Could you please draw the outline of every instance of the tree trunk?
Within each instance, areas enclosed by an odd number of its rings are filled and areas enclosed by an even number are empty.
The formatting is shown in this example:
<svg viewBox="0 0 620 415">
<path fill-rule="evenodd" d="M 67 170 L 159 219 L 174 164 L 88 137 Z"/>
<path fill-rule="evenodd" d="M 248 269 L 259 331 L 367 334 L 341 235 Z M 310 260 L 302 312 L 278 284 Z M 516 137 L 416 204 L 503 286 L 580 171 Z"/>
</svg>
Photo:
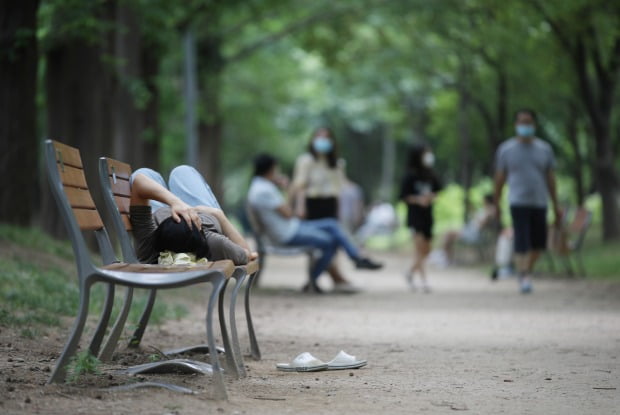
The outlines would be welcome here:
<svg viewBox="0 0 620 415">
<path fill-rule="evenodd" d="M 142 135 L 144 128 L 142 114 L 136 103 L 135 91 L 132 87 L 138 83 L 141 77 L 141 57 L 142 45 L 139 27 L 136 15 L 127 5 L 119 4 L 115 12 L 115 17 L 117 28 L 114 33 L 114 52 L 116 67 L 114 80 L 115 104 L 113 108 L 114 127 L 113 134 L 114 149 L 113 154 L 115 158 L 129 163 L 137 168 L 144 164 L 142 140 Z"/>
<path fill-rule="evenodd" d="M 594 167 L 595 180 L 602 199 L 603 221 L 603 239 L 607 241 L 620 238 L 620 208 L 618 198 L 618 192 L 620 185 L 615 167 L 614 150 L 611 135 L 611 115 L 617 74 L 602 70 L 595 79 L 591 79 L 588 72 L 589 54 L 582 39 L 578 38 L 573 56 L 573 60 L 582 100 L 588 114 L 594 135 L 596 160 Z"/>
<path fill-rule="evenodd" d="M 198 124 L 199 142 L 199 160 L 198 169 L 202 173 L 219 201 L 223 203 L 222 178 L 221 168 L 223 123 L 220 105 L 221 74 L 224 68 L 224 61 L 221 49 L 221 38 L 217 35 L 210 34 L 197 41 L 198 54 L 199 80 L 199 89 L 201 105 Z"/>
<path fill-rule="evenodd" d="M 0 144 L 3 148 L 0 152 L 0 190 L 0 221 L 24 225 L 29 225 L 34 214 L 37 191 L 37 155 L 40 149 L 37 143 L 35 95 L 36 91 L 37 57 L 36 18 L 39 0 L 5 0 L 0 7 Z"/>
<path fill-rule="evenodd" d="M 571 164 L 571 172 L 573 176 L 575 187 L 575 193 L 578 206 L 583 206 L 585 199 L 584 172 L 584 162 L 579 143 L 578 129 L 579 119 L 579 109 L 575 103 L 571 103 L 567 120 L 566 121 L 566 131 L 567 137 L 571 145 L 573 151 L 574 157 Z"/>
<path fill-rule="evenodd" d="M 464 215 L 463 219 L 465 224 L 470 216 L 471 205 L 469 197 L 472 177 L 471 166 L 471 135 L 468 110 L 470 103 L 470 98 L 468 90 L 464 87 L 458 89 L 459 96 L 458 113 L 458 123 L 459 151 L 460 155 L 459 160 L 460 165 L 459 180 L 464 189 L 464 198 L 463 202 L 464 210 Z"/>
<path fill-rule="evenodd" d="M 143 165 L 158 170 L 159 168 L 159 156 L 161 137 L 161 126 L 159 117 L 160 95 L 156 80 L 160 70 L 161 52 L 159 48 L 153 45 L 147 47 L 142 49 L 142 74 L 146 89 L 149 94 L 149 100 L 142 112 L 143 120 L 142 142 Z"/>
<path fill-rule="evenodd" d="M 82 155 L 87 180 L 92 189 L 97 189 L 97 159 L 107 153 L 113 144 L 111 131 L 112 119 L 111 113 L 112 103 L 111 81 L 113 70 L 102 58 L 107 51 L 111 40 L 106 37 L 95 44 L 79 38 L 69 38 L 57 39 L 51 45 L 46 54 L 47 64 L 45 78 L 47 118 L 47 132 L 49 137 L 80 149 Z M 41 218 L 43 228 L 54 236 L 65 235 L 63 224 L 58 220 L 59 215 L 48 186 L 44 186 L 42 205 L 44 214 Z M 111 9 L 99 10 L 103 19 L 111 17 Z M 99 191 L 93 191 L 93 196 L 97 203 L 99 196 Z"/>
</svg>

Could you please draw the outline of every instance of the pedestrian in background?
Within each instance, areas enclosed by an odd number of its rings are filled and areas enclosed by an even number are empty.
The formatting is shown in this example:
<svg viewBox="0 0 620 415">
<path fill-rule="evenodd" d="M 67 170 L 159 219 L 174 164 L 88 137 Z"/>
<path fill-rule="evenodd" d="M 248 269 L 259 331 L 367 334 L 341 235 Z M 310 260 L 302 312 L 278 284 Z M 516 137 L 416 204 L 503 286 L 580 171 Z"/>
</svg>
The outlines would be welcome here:
<svg viewBox="0 0 620 415">
<path fill-rule="evenodd" d="M 416 289 L 414 278 L 415 274 L 419 274 L 421 282 L 421 287 L 424 292 L 430 292 L 430 287 L 427 280 L 426 261 L 431 249 L 434 222 L 433 213 L 433 203 L 442 186 L 433 168 L 435 160 L 434 154 L 428 145 L 419 144 L 412 147 L 409 152 L 406 175 L 402 178 L 400 197 L 408 206 L 407 225 L 412 231 L 414 242 L 414 253 L 413 264 L 406 274 L 406 279 L 411 289 Z"/>
<path fill-rule="evenodd" d="M 528 293 L 532 291 L 532 272 L 535 264 L 547 244 L 547 204 L 550 197 L 553 207 L 556 223 L 560 222 L 561 212 L 558 206 L 555 173 L 555 157 L 550 145 L 536 136 L 537 116 L 532 109 L 521 109 L 515 113 L 515 126 L 516 136 L 509 139 L 500 145 L 496 153 L 495 198 L 496 210 L 499 215 L 503 186 L 507 181 L 509 188 L 509 201 L 514 233 L 514 246 L 515 258 L 521 293 Z"/>
</svg>

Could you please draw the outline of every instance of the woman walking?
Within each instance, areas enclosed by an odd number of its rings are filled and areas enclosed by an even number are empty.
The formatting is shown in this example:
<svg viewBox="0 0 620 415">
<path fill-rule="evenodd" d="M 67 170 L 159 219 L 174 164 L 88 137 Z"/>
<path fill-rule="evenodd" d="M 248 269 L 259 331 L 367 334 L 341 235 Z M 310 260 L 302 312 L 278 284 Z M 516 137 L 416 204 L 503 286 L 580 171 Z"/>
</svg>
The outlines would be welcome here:
<svg viewBox="0 0 620 415">
<path fill-rule="evenodd" d="M 416 290 L 414 277 L 417 272 L 420 277 L 422 290 L 427 293 L 431 291 L 427 280 L 426 267 L 426 260 L 431 249 L 433 222 L 433 203 L 441 186 L 439 181 L 433 169 L 435 158 L 433 153 L 428 145 L 415 145 L 410 149 L 407 165 L 407 171 L 402 181 L 401 186 L 400 198 L 408 205 L 407 226 L 412 229 L 414 240 L 414 259 L 411 267 L 406 274 L 406 279 L 411 289 Z"/>
</svg>

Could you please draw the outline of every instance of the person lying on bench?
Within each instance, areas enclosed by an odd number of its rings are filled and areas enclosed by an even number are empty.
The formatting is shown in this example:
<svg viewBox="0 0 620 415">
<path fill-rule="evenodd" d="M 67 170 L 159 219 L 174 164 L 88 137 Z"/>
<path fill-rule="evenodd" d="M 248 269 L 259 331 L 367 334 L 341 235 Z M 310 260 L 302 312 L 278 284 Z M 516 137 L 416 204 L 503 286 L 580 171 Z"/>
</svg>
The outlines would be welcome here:
<svg viewBox="0 0 620 415">
<path fill-rule="evenodd" d="M 138 259 L 143 263 L 157 263 L 160 252 L 167 251 L 193 253 L 199 258 L 206 258 L 211 261 L 228 259 L 233 261 L 235 265 L 244 265 L 258 256 L 255 252 L 251 252 L 246 241 L 230 222 L 222 210 L 208 184 L 199 172 L 191 166 L 181 165 L 172 170 L 167 186 L 161 174 L 151 169 L 143 168 L 136 170 L 131 177 L 130 221 L 132 225 Z"/>
<path fill-rule="evenodd" d="M 358 249 L 349 239 L 337 221 L 333 218 L 313 220 L 301 220 L 293 216 L 291 208 L 286 203 L 276 184 L 279 178 L 277 160 L 272 156 L 265 153 L 256 157 L 254 164 L 254 176 L 248 194 L 248 203 L 256 212 L 264 226 L 268 235 L 275 243 L 287 246 L 312 246 L 321 251 L 321 256 L 315 261 L 310 272 L 310 286 L 304 287 L 318 292 L 322 292 L 315 283 L 321 273 L 327 269 L 338 249 L 343 248 L 355 264 L 358 269 L 379 269 L 383 265 L 363 256 Z"/>
</svg>

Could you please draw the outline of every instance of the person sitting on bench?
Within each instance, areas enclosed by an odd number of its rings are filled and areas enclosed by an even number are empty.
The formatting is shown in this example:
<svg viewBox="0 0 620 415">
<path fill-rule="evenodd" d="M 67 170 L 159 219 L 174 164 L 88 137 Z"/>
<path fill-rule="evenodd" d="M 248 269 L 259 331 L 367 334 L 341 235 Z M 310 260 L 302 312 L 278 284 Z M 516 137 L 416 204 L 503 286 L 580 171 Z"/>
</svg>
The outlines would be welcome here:
<svg viewBox="0 0 620 415">
<path fill-rule="evenodd" d="M 131 176 L 130 220 L 136 245 L 137 258 L 143 263 L 157 263 L 160 253 L 166 251 L 193 253 L 199 258 L 206 258 L 211 261 L 230 259 L 237 265 L 244 265 L 258 256 L 255 252 L 251 252 L 246 241 L 230 222 L 224 213 L 206 181 L 198 171 L 191 166 L 181 165 L 172 170 L 167 186 L 161 174 L 151 169 L 143 168 L 136 170 Z"/>
<path fill-rule="evenodd" d="M 256 157 L 254 164 L 254 176 L 248 194 L 248 202 L 258 215 L 272 241 L 278 244 L 288 246 L 311 246 L 320 250 L 321 255 L 314 263 L 310 272 L 310 284 L 303 288 L 317 292 L 321 292 L 320 288 L 316 285 L 316 281 L 322 272 L 326 270 L 333 258 L 338 248 L 343 248 L 355 264 L 358 269 L 379 269 L 383 265 L 361 255 L 358 249 L 349 239 L 337 221 L 332 218 L 313 220 L 301 220 L 293 216 L 291 208 L 286 203 L 276 184 L 279 176 L 277 160 L 272 156 L 265 153 Z"/>
</svg>

